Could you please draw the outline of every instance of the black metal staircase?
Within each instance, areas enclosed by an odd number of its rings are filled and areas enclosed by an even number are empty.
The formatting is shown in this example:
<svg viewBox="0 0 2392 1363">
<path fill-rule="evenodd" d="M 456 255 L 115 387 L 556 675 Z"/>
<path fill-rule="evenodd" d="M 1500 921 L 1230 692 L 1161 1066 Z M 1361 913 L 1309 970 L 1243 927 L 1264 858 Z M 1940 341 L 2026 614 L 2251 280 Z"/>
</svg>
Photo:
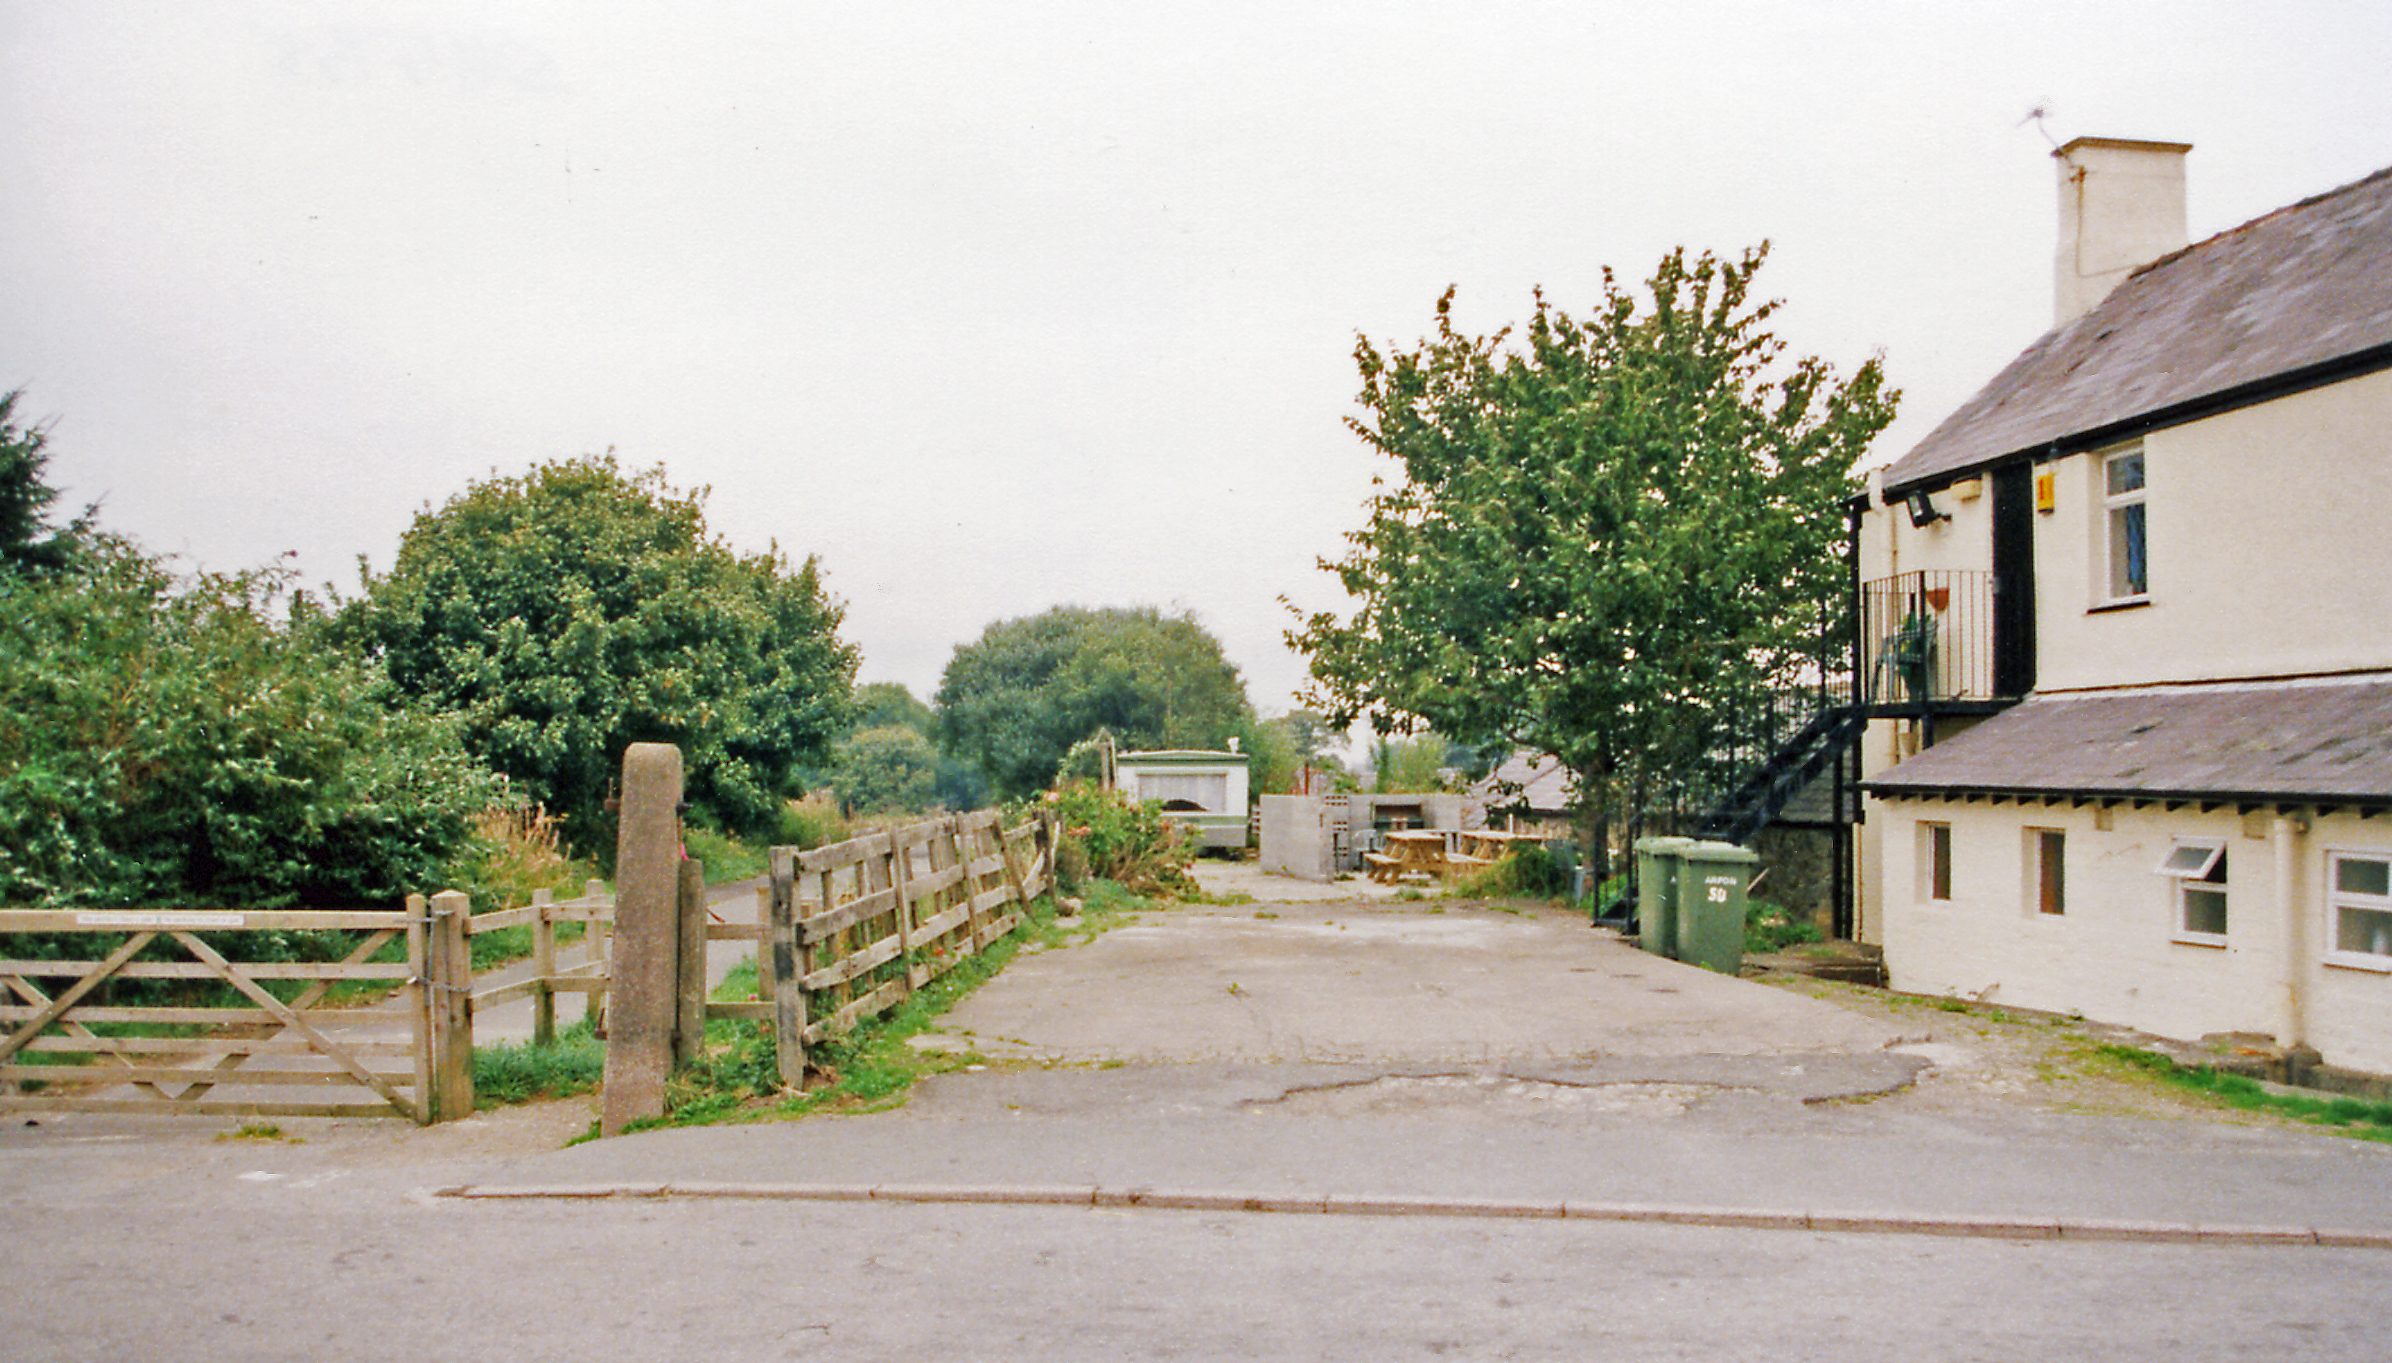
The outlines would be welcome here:
<svg viewBox="0 0 2392 1363">
<path fill-rule="evenodd" d="M 1859 704 L 1825 707 L 1775 750 L 1725 798 L 1708 811 L 1697 824 L 1697 836 L 1737 843 L 1745 843 L 1779 817 L 1793 799 L 1857 746 L 1868 725 L 1868 710 Z M 1850 822 L 1843 814 L 1844 797 L 1835 797 L 1833 822 Z"/>
</svg>

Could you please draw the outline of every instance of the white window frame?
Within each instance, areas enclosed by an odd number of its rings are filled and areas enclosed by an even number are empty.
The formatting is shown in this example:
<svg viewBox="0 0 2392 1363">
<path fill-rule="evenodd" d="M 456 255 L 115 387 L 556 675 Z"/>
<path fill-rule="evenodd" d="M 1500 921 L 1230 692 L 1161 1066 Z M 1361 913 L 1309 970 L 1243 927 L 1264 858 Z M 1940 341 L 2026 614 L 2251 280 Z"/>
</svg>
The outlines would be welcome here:
<svg viewBox="0 0 2392 1363">
<path fill-rule="evenodd" d="M 2140 443 L 2103 452 L 2096 459 L 2097 495 L 2102 511 L 2095 530 L 2099 551 L 2096 557 L 2100 573 L 2096 594 L 2103 604 L 2124 604 L 2148 601 L 2150 590 L 2150 532 L 2148 506 L 2149 462 Z M 2125 580 L 2127 565 L 2122 561 L 2121 524 L 2128 520 L 2129 508 L 2139 508 L 2143 578 L 2139 591 Z M 2129 459 L 2137 460 L 2141 475 L 2134 487 L 2121 491 L 2113 489 L 2113 467 Z"/>
<path fill-rule="evenodd" d="M 2023 829 L 2023 870 L 2022 903 L 2028 918 L 2039 921 L 2064 920 L 2068 913 L 2066 887 L 2066 830 L 2047 826 L 2031 826 Z M 2057 903 L 2055 907 L 2046 908 L 2044 897 L 2046 857 L 2049 849 L 2046 838 L 2057 839 Z"/>
<path fill-rule="evenodd" d="M 1937 903 L 1952 903 L 1952 824 L 1947 821 L 1918 820 L 1918 898 L 1923 901 Z"/>
<path fill-rule="evenodd" d="M 2344 862 L 2363 861 L 2386 865 L 2387 890 L 2392 890 L 2392 849 L 2327 849 L 2325 872 L 2325 960 L 2330 964 L 2392 974 L 2392 893 L 2381 895 L 2341 888 L 2340 869 Z M 2343 946 L 2343 918 L 2346 911 L 2383 918 L 2365 950 L 2349 950 Z"/>
<path fill-rule="evenodd" d="M 2171 911 L 2174 940 L 2192 945 L 2227 946 L 2231 922 L 2230 860 L 2228 842 L 2222 838 L 2176 838 L 2167 857 L 2154 870 L 2171 881 Z M 2221 928 L 2215 931 L 2194 928 L 2190 919 L 2193 896 L 2215 895 L 2219 901 Z"/>
</svg>

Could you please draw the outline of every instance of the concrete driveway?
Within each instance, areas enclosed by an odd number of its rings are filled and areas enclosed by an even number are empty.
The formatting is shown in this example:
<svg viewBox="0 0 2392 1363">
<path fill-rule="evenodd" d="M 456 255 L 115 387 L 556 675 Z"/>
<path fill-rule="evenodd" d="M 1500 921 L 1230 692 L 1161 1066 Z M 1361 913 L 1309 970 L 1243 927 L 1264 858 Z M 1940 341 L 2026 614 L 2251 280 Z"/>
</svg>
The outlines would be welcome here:
<svg viewBox="0 0 2392 1363">
<path fill-rule="evenodd" d="M 1063 1064 L 1265 1063 L 1543 1068 L 1621 1061 L 1657 1073 L 1676 1060 L 1747 1076 L 1782 1073 L 1790 1057 L 1836 1057 L 1872 1091 L 1916 1068 L 1914 1059 L 1884 1054 L 1900 1038 L 1882 1024 L 1821 1002 L 1653 956 L 1561 909 L 1394 897 L 1391 891 L 1334 903 L 1319 896 L 1357 890 L 1368 881 L 1319 886 L 1256 873 L 1249 866 L 1205 862 L 1198 872 L 1214 897 L 1252 896 L 1252 905 L 1182 908 L 1148 914 L 1081 946 L 1025 955 L 945 1018 L 943 1030 L 994 1060 Z"/>
</svg>

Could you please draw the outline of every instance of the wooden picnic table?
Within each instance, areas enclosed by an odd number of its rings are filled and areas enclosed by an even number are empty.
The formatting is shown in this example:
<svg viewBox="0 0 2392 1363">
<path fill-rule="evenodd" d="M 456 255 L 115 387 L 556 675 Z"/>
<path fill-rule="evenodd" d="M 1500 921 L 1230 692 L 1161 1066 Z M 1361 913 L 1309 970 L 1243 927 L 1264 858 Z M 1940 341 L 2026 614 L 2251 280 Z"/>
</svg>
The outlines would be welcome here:
<svg viewBox="0 0 2392 1363">
<path fill-rule="evenodd" d="M 1393 830 L 1382 835 L 1384 851 L 1365 858 L 1370 866 L 1370 878 L 1383 883 L 1393 884 L 1412 873 L 1441 878 L 1449 869 L 1446 856 L 1446 834 L 1438 830 Z"/>
<path fill-rule="evenodd" d="M 1457 837 L 1458 851 L 1463 855 L 1488 863 L 1499 861 L 1517 847 L 1544 841 L 1540 835 L 1507 832 L 1488 829 L 1462 831 Z"/>
</svg>

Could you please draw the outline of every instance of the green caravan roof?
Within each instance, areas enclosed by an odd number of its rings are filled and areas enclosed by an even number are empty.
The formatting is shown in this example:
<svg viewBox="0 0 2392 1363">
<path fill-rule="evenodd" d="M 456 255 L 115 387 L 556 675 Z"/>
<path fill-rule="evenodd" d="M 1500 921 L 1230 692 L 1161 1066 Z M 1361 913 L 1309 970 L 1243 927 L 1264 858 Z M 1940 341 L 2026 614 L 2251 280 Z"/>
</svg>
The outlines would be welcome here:
<svg viewBox="0 0 2392 1363">
<path fill-rule="evenodd" d="M 1194 750 L 1159 750 L 1117 753 L 1116 765 L 1145 767 L 1250 765 L 1251 754 Z"/>
</svg>

